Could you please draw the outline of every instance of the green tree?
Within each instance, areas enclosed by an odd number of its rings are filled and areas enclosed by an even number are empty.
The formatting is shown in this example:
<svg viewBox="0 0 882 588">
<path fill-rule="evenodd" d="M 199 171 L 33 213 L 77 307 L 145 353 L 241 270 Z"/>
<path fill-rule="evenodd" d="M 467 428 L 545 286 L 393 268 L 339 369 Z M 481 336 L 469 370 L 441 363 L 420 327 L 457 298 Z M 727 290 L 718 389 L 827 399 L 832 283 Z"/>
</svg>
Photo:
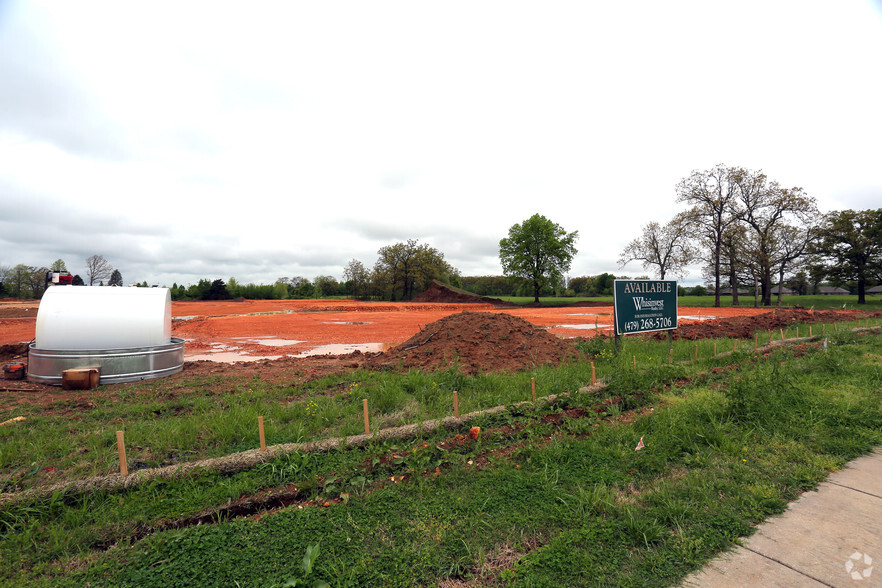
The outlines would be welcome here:
<svg viewBox="0 0 882 588">
<path fill-rule="evenodd" d="M 339 285 L 335 277 L 319 275 L 313 279 L 314 291 L 314 295 L 319 298 L 336 295 L 339 289 Z"/>
<path fill-rule="evenodd" d="M 227 290 L 225 282 L 221 279 L 215 279 L 210 285 L 203 298 L 206 300 L 224 300 L 232 298 Z"/>
<path fill-rule="evenodd" d="M 866 287 L 869 279 L 882 280 L 882 209 L 860 211 L 848 210 L 830 212 L 825 216 L 818 230 L 818 238 L 812 242 L 811 249 L 817 260 L 814 273 L 821 269 L 833 283 L 840 286 L 849 281 L 857 282 L 858 304 L 866 304 Z"/>
<path fill-rule="evenodd" d="M 280 281 L 276 281 L 273 286 L 273 299 L 284 300 L 289 298 L 289 292 L 287 284 Z"/>
<path fill-rule="evenodd" d="M 356 259 L 351 259 L 344 268 L 343 274 L 343 278 L 349 287 L 349 292 L 353 298 L 360 299 L 366 299 L 368 295 L 369 274 L 363 263 Z"/>
<path fill-rule="evenodd" d="M 7 290 L 17 298 L 27 298 L 30 290 L 29 285 L 31 268 L 23 264 L 18 264 L 8 271 L 7 281 L 8 283 Z"/>
<path fill-rule="evenodd" d="M 540 293 L 545 286 L 562 283 L 564 275 L 570 268 L 573 258 L 577 252 L 574 244 L 578 237 L 578 231 L 568 233 L 559 225 L 539 214 L 535 214 L 528 219 L 511 227 L 507 237 L 500 240 L 500 259 L 504 274 L 509 277 L 518 278 L 531 284 L 535 303 L 539 302 Z"/>
<path fill-rule="evenodd" d="M 572 290 L 578 296 L 584 296 L 590 294 L 594 278 L 590 276 L 578 276 L 580 277 L 571 278 L 568 282 L 568 288 Z"/>
<path fill-rule="evenodd" d="M 378 252 L 379 257 L 374 268 L 374 282 L 384 291 L 384 296 L 393 300 L 411 300 L 415 294 L 424 290 L 435 280 L 449 283 L 459 272 L 445 261 L 442 253 L 426 244 L 419 244 L 417 240 L 412 239 L 405 242 L 382 247 Z"/>
<path fill-rule="evenodd" d="M 68 271 L 65 262 L 59 258 L 50 266 L 49 270 L 55 272 L 64 272 Z"/>
<path fill-rule="evenodd" d="M 231 297 L 236 298 L 240 297 L 240 289 L 238 281 L 234 277 L 230 277 L 227 283 L 227 290 Z"/>
<path fill-rule="evenodd" d="M 594 277 L 592 284 L 592 289 L 595 294 L 601 296 L 609 296 L 613 295 L 614 282 L 616 278 L 613 274 L 607 273 L 603 273 Z M 626 277 L 621 275 L 620 279 L 629 279 Z"/>
<path fill-rule="evenodd" d="M 114 286 L 119 287 L 123 286 L 123 279 L 119 270 L 115 268 L 111 273 L 108 284 L 110 286 Z"/>
</svg>

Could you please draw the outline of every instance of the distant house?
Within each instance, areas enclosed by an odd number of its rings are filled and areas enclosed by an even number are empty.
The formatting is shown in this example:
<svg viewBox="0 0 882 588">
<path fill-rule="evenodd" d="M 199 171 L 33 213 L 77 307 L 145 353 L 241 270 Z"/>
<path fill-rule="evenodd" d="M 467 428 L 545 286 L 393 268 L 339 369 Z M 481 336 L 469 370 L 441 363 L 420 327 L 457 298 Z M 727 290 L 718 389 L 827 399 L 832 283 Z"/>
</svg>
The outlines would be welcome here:
<svg viewBox="0 0 882 588">
<path fill-rule="evenodd" d="M 781 296 L 793 296 L 798 295 L 798 292 L 792 289 L 778 285 L 778 286 L 773 287 L 771 291 L 773 295 L 777 295 L 781 289 Z"/>
<path fill-rule="evenodd" d="M 732 288 L 721 288 L 719 292 L 720 296 L 732 296 Z M 737 292 L 739 296 L 747 296 L 749 293 L 749 291 L 745 289 L 739 288 Z"/>
<path fill-rule="evenodd" d="M 820 286 L 818 289 L 818 293 L 822 295 L 848 295 L 849 291 L 845 289 L 839 287 L 825 286 Z"/>
<path fill-rule="evenodd" d="M 868 294 L 882 294 L 882 285 L 877 285 L 877 286 L 867 289 L 866 292 Z"/>
</svg>

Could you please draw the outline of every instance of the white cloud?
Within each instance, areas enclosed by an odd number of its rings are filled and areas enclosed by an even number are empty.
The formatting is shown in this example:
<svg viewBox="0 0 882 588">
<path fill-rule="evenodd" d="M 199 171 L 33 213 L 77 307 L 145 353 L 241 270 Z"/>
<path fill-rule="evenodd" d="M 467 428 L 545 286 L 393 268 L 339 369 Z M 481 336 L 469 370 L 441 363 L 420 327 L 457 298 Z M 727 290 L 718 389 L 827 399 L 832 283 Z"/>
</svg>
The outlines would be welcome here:
<svg viewBox="0 0 882 588">
<path fill-rule="evenodd" d="M 9 3 L 0 23 L 0 100 L 0 199 L 7 214 L 0 221 L 0 263 L 44 265 L 61 256 L 75 270 L 90 253 L 102 253 L 131 281 L 192 283 L 202 277 L 269 282 L 282 275 L 336 275 L 352 257 L 372 266 L 379 246 L 410 238 L 430 243 L 466 275 L 500 273 L 496 247 L 511 225 L 537 212 L 581 234 L 571 276 L 617 270 L 618 254 L 649 220 L 668 220 L 678 209 L 673 186 L 692 171 L 722 163 L 763 170 L 784 185 L 801 185 L 825 210 L 877 206 L 882 190 L 878 142 L 882 132 L 882 78 L 875 74 L 882 49 L 882 12 L 871 3 L 786 2 L 558 3 L 550 5 L 516 2 L 421 4 L 402 2 L 313 4 L 267 3 L 245 7 L 212 3 Z M 49 217 L 63 220 L 70 230 L 40 230 Z M 633 264 L 621 272 L 643 273 Z"/>
</svg>

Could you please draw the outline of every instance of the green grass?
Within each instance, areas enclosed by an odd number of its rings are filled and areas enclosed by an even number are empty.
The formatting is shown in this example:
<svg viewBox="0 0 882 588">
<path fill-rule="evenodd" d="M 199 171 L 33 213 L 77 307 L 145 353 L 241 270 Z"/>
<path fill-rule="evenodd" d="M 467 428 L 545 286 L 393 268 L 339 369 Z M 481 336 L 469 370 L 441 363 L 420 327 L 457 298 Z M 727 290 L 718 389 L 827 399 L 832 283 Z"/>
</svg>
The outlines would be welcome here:
<svg viewBox="0 0 882 588">
<path fill-rule="evenodd" d="M 284 391 L 246 389 L 225 397 L 227 417 L 236 415 L 227 435 L 235 446 L 239 427 L 251 447 L 257 442 L 245 432 L 253 416 L 278 404 L 297 412 L 295 434 L 305 438 L 355 427 L 348 413 L 365 392 L 377 406 L 377 416 L 395 424 L 449 411 L 449 391 L 459 389 L 465 410 L 502 403 L 512 405 L 506 412 L 478 419 L 485 435 L 452 447 L 442 443 L 461 431 L 440 431 L 416 440 L 367 444 L 364 448 L 285 457 L 233 476 L 206 472 L 177 482 L 157 481 L 123 492 L 57 497 L 0 509 L 0 580 L 9 585 L 143 586 L 214 585 L 268 586 L 297 576 L 307 546 L 321 545 L 312 576 L 336 586 L 430 586 L 444 578 L 482 581 L 488 585 L 561 586 L 603 585 L 662 586 L 676 583 L 805 490 L 816 486 L 830 471 L 882 443 L 882 337 L 849 333 L 843 326 L 829 338 L 828 352 L 814 346 L 798 357 L 787 347 L 757 358 L 749 349 L 715 357 L 703 341 L 698 362 L 690 361 L 695 343 L 676 342 L 674 365 L 668 365 L 668 343 L 627 337 L 618 357 L 608 353 L 610 341 L 596 343 L 598 375 L 609 380 L 601 413 L 592 411 L 604 399 L 584 394 L 559 399 L 551 406 L 512 406 L 529 395 L 529 377 L 536 377 L 540 395 L 576 389 L 590 377 L 587 365 L 473 377 L 456 373 L 358 374 L 358 381 L 317 381 L 291 406 Z M 191 432 L 205 425 L 224 427 L 222 413 L 173 429 L 170 406 L 184 406 L 196 413 L 218 411 L 215 401 L 193 394 L 193 399 L 127 397 L 121 406 L 98 406 L 84 430 L 126 412 L 132 420 L 131 433 L 146 434 L 156 422 L 167 446 L 190 451 L 187 442 L 206 443 Z M 346 495 L 348 501 L 321 507 L 288 508 L 256 520 L 244 518 L 176 530 L 146 531 L 265 489 L 295 485 L 306 499 L 322 501 Z M 547 416 L 565 410 L 586 410 L 587 417 L 552 425 Z M 35 427 L 31 445 L 54 444 L 52 430 Z M 280 424 L 273 434 L 282 442 L 288 431 Z M 336 397 L 318 394 L 331 389 L 341 391 Z M 5 432 L 4 445 L 18 440 Z M 66 436 L 68 445 L 86 439 Z M 633 450 L 640 437 L 647 447 Z M 631 418 L 615 418 L 636 409 Z M 401 484 L 389 478 L 408 476 Z"/>
<path fill-rule="evenodd" d="M 858 298 L 856 295 L 830 296 L 813 295 L 811 296 L 782 296 L 782 307 L 789 307 L 800 306 L 804 308 L 827 309 L 855 309 L 867 311 L 873 311 L 882 310 L 882 295 L 866 295 L 866 305 L 857 305 Z M 540 305 L 545 306 L 559 306 L 579 302 L 600 302 L 613 305 L 613 296 L 603 296 L 601 297 L 540 297 Z M 715 302 L 715 296 L 678 296 L 678 305 L 685 307 L 713 307 Z M 521 305 L 526 305 L 534 302 L 534 297 L 524 297 L 504 296 L 498 298 Z M 739 296 L 739 307 L 753 307 L 754 301 L 753 296 Z M 722 296 L 721 301 L 721 307 L 732 307 L 732 296 Z M 773 296 L 771 309 L 777 307 L 777 297 Z"/>
<path fill-rule="evenodd" d="M 542 367 L 519 373 L 493 373 L 467 377 L 454 369 L 433 373 L 414 371 L 404 374 L 355 370 L 344 378 L 323 378 L 295 388 L 261 381 L 257 378 L 224 381 L 203 377 L 180 381 L 170 389 L 165 381 L 155 380 L 120 388 L 116 394 L 95 398 L 93 407 L 67 406 L 63 401 L 51 407 L 62 414 L 53 414 L 37 404 L 0 412 L 0 421 L 25 415 L 28 424 L 0 428 L 0 487 L 10 492 L 53 481 L 108 474 L 119 471 L 115 430 L 124 430 L 130 471 L 225 455 L 259 446 L 257 416 L 264 417 L 267 444 L 273 445 L 363 433 L 362 400 L 368 399 L 373 430 L 449 416 L 453 409 L 453 390 L 458 392 L 461 414 L 530 399 L 530 378 L 535 378 L 539 397 L 576 390 L 591 379 L 590 364 L 576 363 L 556 368 Z M 633 369 L 634 360 L 641 370 L 667 364 L 672 360 L 667 344 L 640 337 L 625 337 L 618 355 L 611 339 L 596 338 L 579 346 L 595 360 L 597 377 L 602 378 Z M 690 371 L 706 370 L 723 362 L 737 362 L 753 350 L 753 342 L 725 339 L 674 342 L 673 362 L 691 361 Z M 837 324 L 841 331 L 864 324 L 854 321 Z M 712 357 L 735 349 L 739 352 L 727 359 Z M 759 332 L 759 343 L 767 343 L 768 334 Z M 802 336 L 809 332 L 806 325 L 798 325 Z M 790 338 L 797 333 L 793 326 L 785 334 Z M 221 392 L 204 394 L 205 388 Z"/>
</svg>

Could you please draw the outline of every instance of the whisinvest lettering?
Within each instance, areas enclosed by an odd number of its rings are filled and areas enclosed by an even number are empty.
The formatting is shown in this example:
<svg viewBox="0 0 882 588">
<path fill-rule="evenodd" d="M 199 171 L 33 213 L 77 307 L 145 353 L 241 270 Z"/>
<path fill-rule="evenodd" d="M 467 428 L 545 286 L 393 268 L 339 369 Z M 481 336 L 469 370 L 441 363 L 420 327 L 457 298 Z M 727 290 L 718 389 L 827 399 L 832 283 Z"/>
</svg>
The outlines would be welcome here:
<svg viewBox="0 0 882 588">
<path fill-rule="evenodd" d="M 643 297 L 634 297 L 633 301 L 635 305 L 635 310 L 639 311 L 646 310 L 651 310 L 660 311 L 664 310 L 664 300 L 646 299 Z"/>
</svg>

